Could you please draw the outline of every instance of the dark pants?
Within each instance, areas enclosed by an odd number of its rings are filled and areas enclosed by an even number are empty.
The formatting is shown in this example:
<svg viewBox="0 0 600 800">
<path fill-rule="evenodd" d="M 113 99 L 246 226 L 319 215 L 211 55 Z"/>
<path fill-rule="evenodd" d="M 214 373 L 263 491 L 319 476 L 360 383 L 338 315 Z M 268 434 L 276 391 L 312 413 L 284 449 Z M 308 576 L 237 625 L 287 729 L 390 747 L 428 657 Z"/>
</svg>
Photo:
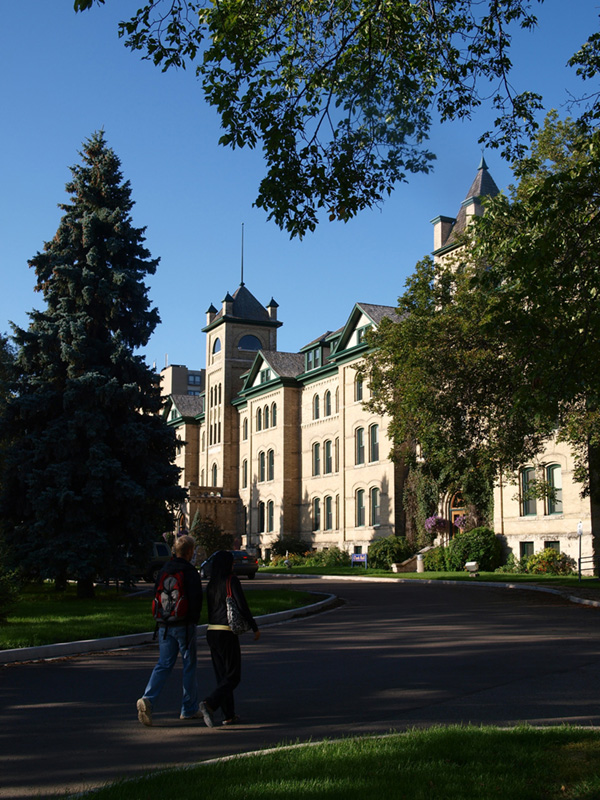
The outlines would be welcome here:
<svg viewBox="0 0 600 800">
<path fill-rule="evenodd" d="M 212 661 L 218 687 L 204 700 L 212 710 L 222 709 L 225 719 L 231 719 L 235 716 L 233 691 L 241 681 L 241 652 L 238 636 L 228 631 L 207 630 L 207 642 L 210 648 Z"/>
</svg>

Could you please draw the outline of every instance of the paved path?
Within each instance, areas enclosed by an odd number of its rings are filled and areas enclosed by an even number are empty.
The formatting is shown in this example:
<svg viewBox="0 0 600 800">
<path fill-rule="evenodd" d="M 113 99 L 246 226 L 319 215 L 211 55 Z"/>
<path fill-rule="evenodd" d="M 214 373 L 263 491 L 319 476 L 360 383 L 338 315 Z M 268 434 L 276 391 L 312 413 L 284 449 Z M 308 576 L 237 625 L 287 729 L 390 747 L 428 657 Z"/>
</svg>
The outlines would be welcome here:
<svg viewBox="0 0 600 800">
<path fill-rule="evenodd" d="M 574 605 L 551 595 L 489 588 L 478 585 L 440 586 L 415 583 L 354 583 L 339 581 L 256 579 L 255 585 L 288 585 L 298 589 L 330 590 L 346 601 L 338 610 L 264 629 L 260 642 L 243 639 L 243 680 L 236 694 L 238 709 L 247 724 L 235 729 L 207 729 L 200 723 L 179 722 L 180 673 L 176 671 L 165 689 L 151 730 L 138 724 L 134 708 L 157 656 L 154 646 L 47 662 L 12 665 L 0 668 L 0 798 L 47 797 L 66 790 L 77 791 L 120 777 L 144 773 L 151 768 L 192 763 L 217 756 L 257 749 L 283 742 L 396 730 L 439 723 L 555 724 L 562 722 L 600 726 L 600 609 Z M 201 694 L 211 687 L 213 678 L 205 645 L 201 646 L 199 675 Z"/>
</svg>

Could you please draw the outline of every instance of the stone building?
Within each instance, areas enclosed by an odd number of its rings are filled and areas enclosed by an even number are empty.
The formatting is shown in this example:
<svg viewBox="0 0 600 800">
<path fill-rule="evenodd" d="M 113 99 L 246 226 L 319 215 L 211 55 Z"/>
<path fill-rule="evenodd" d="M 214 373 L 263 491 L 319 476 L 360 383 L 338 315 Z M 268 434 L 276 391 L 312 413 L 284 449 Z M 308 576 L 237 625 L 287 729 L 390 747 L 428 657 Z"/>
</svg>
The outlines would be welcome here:
<svg viewBox="0 0 600 800">
<path fill-rule="evenodd" d="M 214 519 L 227 531 L 234 533 L 238 544 L 265 553 L 274 541 L 285 535 L 301 535 L 311 548 L 338 546 L 349 552 L 365 552 L 373 538 L 404 534 L 402 496 L 405 468 L 389 458 L 392 445 L 387 436 L 388 421 L 364 408 L 370 390 L 356 372 L 366 351 L 365 332 L 386 317 L 395 320 L 395 307 L 356 303 L 342 329 L 325 331 L 294 354 L 277 350 L 278 306 L 273 299 L 264 307 L 242 283 L 233 295 L 227 294 L 219 311 L 211 305 L 206 318 L 206 369 L 193 371 L 177 364 L 161 371 L 162 393 L 168 397 L 165 414 L 183 444 L 178 457 L 182 483 L 189 489 L 189 501 L 181 511 L 180 525 L 190 526 L 196 512 Z M 573 481 L 573 462 L 567 448 L 552 439 L 536 464 L 528 465 L 519 474 L 495 487 L 494 527 L 517 558 L 551 546 L 577 558 L 580 544 L 583 557 L 592 555 L 590 502 L 580 499 L 580 486 Z M 457 238 L 473 217 L 483 214 L 483 199 L 499 191 L 483 159 L 456 217 L 439 216 L 434 219 L 434 259 L 443 261 L 457 251 Z M 528 500 L 527 484 L 536 475 L 545 477 L 556 489 L 552 503 Z M 439 512 L 450 521 L 463 512 L 460 493 L 444 498 Z M 576 535 L 579 521 L 583 523 L 584 537 Z"/>
</svg>

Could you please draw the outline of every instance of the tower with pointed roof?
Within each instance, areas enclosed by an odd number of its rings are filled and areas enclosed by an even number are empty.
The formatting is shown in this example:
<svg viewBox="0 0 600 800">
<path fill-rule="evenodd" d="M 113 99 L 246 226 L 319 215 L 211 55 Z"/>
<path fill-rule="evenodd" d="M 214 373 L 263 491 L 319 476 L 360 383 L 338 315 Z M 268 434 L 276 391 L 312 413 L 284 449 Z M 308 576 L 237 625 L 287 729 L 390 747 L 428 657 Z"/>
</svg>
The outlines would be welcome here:
<svg viewBox="0 0 600 800">
<path fill-rule="evenodd" d="M 206 324 L 202 331 L 206 334 L 206 354 L 204 434 L 200 452 L 200 473 L 204 478 L 203 485 L 219 488 L 223 497 L 238 497 L 238 460 L 239 428 L 237 411 L 231 403 L 242 387 L 242 375 L 249 370 L 259 349 L 272 350 L 277 349 L 277 330 L 282 324 L 277 318 L 277 304 L 272 298 L 268 306 L 263 306 L 252 294 L 242 282 L 232 296 L 228 291 L 223 300 L 219 311 L 212 304 L 207 311 Z"/>
</svg>

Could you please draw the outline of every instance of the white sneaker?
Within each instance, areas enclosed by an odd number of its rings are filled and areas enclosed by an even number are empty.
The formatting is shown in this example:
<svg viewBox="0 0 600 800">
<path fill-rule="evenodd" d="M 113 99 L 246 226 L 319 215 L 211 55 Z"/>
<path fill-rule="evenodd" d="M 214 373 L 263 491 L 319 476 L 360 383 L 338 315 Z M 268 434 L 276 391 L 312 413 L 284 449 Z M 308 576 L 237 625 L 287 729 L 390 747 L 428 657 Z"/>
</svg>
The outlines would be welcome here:
<svg viewBox="0 0 600 800">
<path fill-rule="evenodd" d="M 200 702 L 199 706 L 199 710 L 203 717 L 205 724 L 209 727 L 215 727 L 215 723 L 212 710 L 209 708 L 205 702 Z"/>
</svg>

